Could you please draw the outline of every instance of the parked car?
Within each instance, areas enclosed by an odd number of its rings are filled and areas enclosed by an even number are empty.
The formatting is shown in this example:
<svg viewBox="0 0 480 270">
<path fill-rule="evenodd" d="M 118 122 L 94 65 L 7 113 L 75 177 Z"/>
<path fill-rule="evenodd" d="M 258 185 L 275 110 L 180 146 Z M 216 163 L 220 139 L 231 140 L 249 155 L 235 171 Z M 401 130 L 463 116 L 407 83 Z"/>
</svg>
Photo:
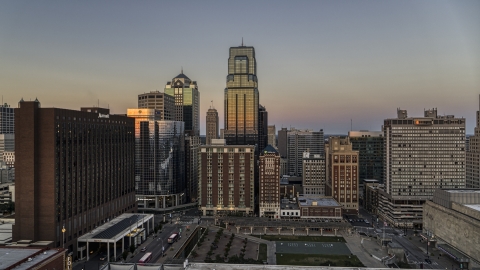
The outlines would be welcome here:
<svg viewBox="0 0 480 270">
<path fill-rule="evenodd" d="M 430 259 L 429 260 L 428 258 L 424 260 L 429 264 L 431 264 L 432 263 Z"/>
<path fill-rule="evenodd" d="M 143 252 L 147 251 L 146 250 L 146 247 L 144 247 L 140 250 Z"/>
<path fill-rule="evenodd" d="M 101 262 L 102 261 L 106 260 L 106 256 L 104 255 L 103 254 L 100 258 Z"/>
</svg>

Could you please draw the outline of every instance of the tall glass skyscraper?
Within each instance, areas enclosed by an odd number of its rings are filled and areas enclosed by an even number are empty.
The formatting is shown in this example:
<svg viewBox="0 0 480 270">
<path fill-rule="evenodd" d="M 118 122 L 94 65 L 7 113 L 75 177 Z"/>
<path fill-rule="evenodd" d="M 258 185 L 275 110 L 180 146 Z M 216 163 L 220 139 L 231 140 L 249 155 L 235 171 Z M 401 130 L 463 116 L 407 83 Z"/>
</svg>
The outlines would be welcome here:
<svg viewBox="0 0 480 270">
<path fill-rule="evenodd" d="M 195 202 L 197 197 L 198 183 L 198 148 L 200 145 L 199 131 L 200 127 L 199 108 L 199 104 L 200 94 L 198 90 L 197 82 L 189 79 L 184 73 L 183 75 L 183 71 L 165 86 L 165 94 L 174 97 L 175 105 L 175 121 L 183 121 L 185 124 L 185 140 L 184 144 L 185 148 L 185 166 L 186 188 L 186 196 L 187 202 Z"/>
<path fill-rule="evenodd" d="M 228 65 L 227 86 L 224 92 L 224 106 L 225 114 L 224 137 L 228 145 L 253 145 L 258 144 L 258 123 L 259 97 L 256 66 L 255 51 L 253 47 L 241 46 L 239 47 L 230 47 Z"/>
<path fill-rule="evenodd" d="M 184 123 L 179 121 L 172 121 L 158 120 L 160 116 L 161 111 L 153 109 L 140 109 L 128 109 L 127 112 L 128 117 L 135 118 L 135 187 L 138 204 L 139 209 L 159 209 L 170 207 L 177 206 L 185 202 L 186 198 L 185 194 L 186 190 L 185 171 L 185 154 Z"/>
<path fill-rule="evenodd" d="M 200 95 L 198 90 L 197 81 L 192 81 L 184 74 L 182 69 L 182 73 L 171 80 L 173 81 L 167 83 L 165 87 L 165 93 L 175 98 L 175 113 L 176 117 L 175 121 L 181 121 L 185 122 L 185 131 L 191 133 L 198 136 L 200 127 L 199 108 L 199 103 Z"/>
</svg>

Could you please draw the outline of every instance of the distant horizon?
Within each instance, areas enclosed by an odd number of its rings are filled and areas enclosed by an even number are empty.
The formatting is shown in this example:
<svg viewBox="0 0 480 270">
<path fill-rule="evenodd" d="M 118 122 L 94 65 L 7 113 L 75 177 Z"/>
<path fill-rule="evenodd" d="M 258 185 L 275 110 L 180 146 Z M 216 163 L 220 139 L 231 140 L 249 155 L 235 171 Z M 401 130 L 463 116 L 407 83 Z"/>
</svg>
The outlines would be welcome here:
<svg viewBox="0 0 480 270">
<path fill-rule="evenodd" d="M 410 116 L 423 116 L 423 109 L 438 108 L 438 113 L 466 117 L 466 133 L 473 133 L 480 89 L 480 1 L 332 1 L 295 2 L 280 0 L 272 3 L 247 0 L 240 5 L 230 2 L 207 1 L 150 2 L 134 3 L 122 0 L 113 3 L 92 1 L 69 2 L 29 2 L 3 1 L 0 13 L 0 90 L 5 102 L 15 105 L 22 97 L 26 100 L 38 98 L 44 107 L 75 109 L 93 104 L 108 107 L 116 114 L 124 114 L 128 108 L 136 108 L 138 94 L 157 90 L 163 92 L 166 83 L 182 71 L 192 80 L 197 81 L 200 94 L 201 133 L 205 133 L 205 117 L 212 100 L 219 113 L 220 127 L 224 125 L 224 96 L 229 48 L 243 44 L 255 47 L 260 104 L 266 107 L 270 125 L 318 130 L 330 133 L 347 133 L 353 121 L 353 130 L 380 130 L 384 119 L 396 117 L 396 108 L 407 109 Z"/>
</svg>

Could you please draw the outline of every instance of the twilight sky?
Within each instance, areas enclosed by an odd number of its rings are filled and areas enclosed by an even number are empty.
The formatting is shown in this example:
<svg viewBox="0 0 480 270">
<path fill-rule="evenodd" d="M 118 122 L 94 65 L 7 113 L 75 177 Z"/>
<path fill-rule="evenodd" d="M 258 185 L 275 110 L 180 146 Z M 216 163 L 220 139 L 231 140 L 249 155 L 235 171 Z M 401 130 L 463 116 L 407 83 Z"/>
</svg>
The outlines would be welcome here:
<svg viewBox="0 0 480 270">
<path fill-rule="evenodd" d="M 437 107 L 440 114 L 452 114 L 467 117 L 467 133 L 473 133 L 475 114 L 479 107 L 480 79 L 480 1 L 1 1 L 0 6 L 0 92 L 4 101 L 16 108 L 19 99 L 34 100 L 37 96 L 43 107 L 58 107 L 74 109 L 91 105 L 109 106 L 113 113 L 126 113 L 126 109 L 137 107 L 137 94 L 157 90 L 163 91 L 166 82 L 179 74 L 182 66 L 185 74 L 198 83 L 201 97 L 201 133 L 205 134 L 205 115 L 212 99 L 220 115 L 220 127 L 223 127 L 223 100 L 229 47 L 241 45 L 242 36 L 246 45 L 256 47 L 260 100 L 269 113 L 269 124 L 275 124 L 277 128 L 286 127 L 321 129 L 327 134 L 348 133 L 351 118 L 354 130 L 380 130 L 384 118 L 396 117 L 396 107 L 407 109 L 409 116 L 423 116 L 423 109 Z"/>
</svg>

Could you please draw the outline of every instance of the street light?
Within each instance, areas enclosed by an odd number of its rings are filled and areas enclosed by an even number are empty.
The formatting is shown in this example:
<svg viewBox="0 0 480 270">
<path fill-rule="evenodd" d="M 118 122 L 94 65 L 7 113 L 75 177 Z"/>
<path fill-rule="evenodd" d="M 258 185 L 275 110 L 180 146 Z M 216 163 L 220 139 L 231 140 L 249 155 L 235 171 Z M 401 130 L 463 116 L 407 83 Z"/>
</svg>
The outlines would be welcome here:
<svg viewBox="0 0 480 270">
<path fill-rule="evenodd" d="M 66 230 L 64 226 L 63 224 L 62 231 L 62 244 L 64 249 L 64 235 L 66 231 Z"/>
</svg>

